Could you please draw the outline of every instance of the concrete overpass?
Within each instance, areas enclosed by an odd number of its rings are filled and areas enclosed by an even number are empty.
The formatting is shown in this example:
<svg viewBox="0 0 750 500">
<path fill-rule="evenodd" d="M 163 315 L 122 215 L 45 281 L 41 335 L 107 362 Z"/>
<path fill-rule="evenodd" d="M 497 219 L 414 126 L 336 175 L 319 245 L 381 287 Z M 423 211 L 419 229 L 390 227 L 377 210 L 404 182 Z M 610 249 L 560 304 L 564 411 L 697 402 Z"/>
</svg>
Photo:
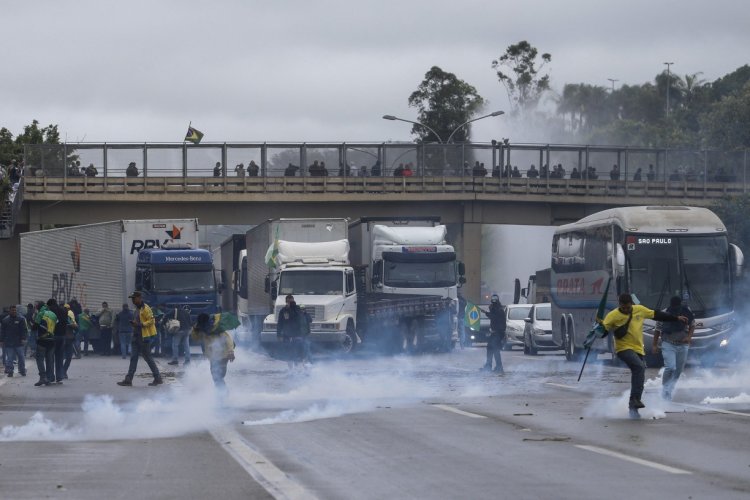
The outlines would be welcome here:
<svg viewBox="0 0 750 500">
<path fill-rule="evenodd" d="M 512 145 L 494 143 L 490 145 L 476 145 L 477 151 L 462 152 L 461 159 L 487 156 L 492 165 L 500 159 L 495 177 L 489 171 L 481 175 L 471 169 L 452 169 L 444 165 L 437 176 L 425 150 L 414 152 L 417 162 L 415 175 L 408 177 L 386 175 L 387 167 L 377 176 L 350 176 L 342 169 L 337 176 L 283 176 L 268 167 L 268 154 L 261 151 L 261 176 L 229 176 L 224 169 L 218 177 L 197 175 L 189 169 L 187 146 L 181 146 L 183 162 L 166 175 L 154 176 L 160 169 L 144 170 L 139 177 L 127 177 L 112 168 L 103 176 L 68 175 L 69 170 L 59 165 L 42 169 L 43 175 L 25 177 L 14 215 L 15 237 L 0 241 L 0 273 L 6 277 L 0 293 L 0 298 L 5 304 L 17 301 L 20 263 L 17 233 L 54 226 L 83 224 L 121 219 L 171 218 L 197 217 L 203 225 L 224 224 L 256 224 L 269 218 L 290 217 L 344 217 L 418 215 L 439 215 L 449 229 L 449 236 L 467 267 L 466 297 L 475 300 L 479 297 L 481 258 L 481 224 L 558 225 L 576 220 L 588 214 L 615 206 L 664 204 L 675 205 L 709 206 L 722 197 L 747 193 L 747 155 L 741 158 L 731 176 L 719 177 L 710 173 L 705 153 L 702 173 L 693 169 L 690 175 L 669 175 L 668 154 L 659 150 L 639 150 L 641 154 L 654 154 L 658 172 L 654 178 L 634 181 L 627 167 L 629 159 L 639 153 L 624 149 L 560 146 L 560 154 L 577 156 L 579 166 L 590 164 L 595 152 L 624 162 L 624 173 L 619 180 L 592 178 L 586 172 L 583 179 L 553 178 L 505 177 L 499 174 L 511 163 Z M 539 145 L 531 151 L 532 157 L 544 161 L 554 158 L 552 145 Z M 369 146 L 377 150 L 378 165 L 388 155 L 388 146 Z M 217 146 L 224 164 L 229 154 L 227 144 Z M 338 146 L 339 155 L 346 157 L 346 148 L 361 149 L 351 145 Z M 309 145 L 299 145 L 301 161 L 307 156 Z M 141 145 L 145 164 L 148 147 Z M 107 147 L 102 145 L 106 166 Z"/>
</svg>

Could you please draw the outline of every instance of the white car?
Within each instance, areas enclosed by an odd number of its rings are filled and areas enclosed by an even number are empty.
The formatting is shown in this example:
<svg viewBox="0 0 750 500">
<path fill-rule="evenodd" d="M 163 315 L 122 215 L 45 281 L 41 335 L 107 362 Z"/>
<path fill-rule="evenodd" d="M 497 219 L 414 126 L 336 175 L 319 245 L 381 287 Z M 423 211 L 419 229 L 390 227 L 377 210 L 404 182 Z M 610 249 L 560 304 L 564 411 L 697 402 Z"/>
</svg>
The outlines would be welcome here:
<svg viewBox="0 0 750 500">
<path fill-rule="evenodd" d="M 562 348 L 555 343 L 552 336 L 551 317 L 551 303 L 541 303 L 537 304 L 533 304 L 528 316 L 525 320 L 524 343 L 524 354 L 536 355 L 539 350 L 558 350 Z"/>
<path fill-rule="evenodd" d="M 510 349 L 514 346 L 524 346 L 524 332 L 526 324 L 524 320 L 528 317 L 532 306 L 531 304 L 510 304 L 506 306 L 506 349 Z"/>
</svg>

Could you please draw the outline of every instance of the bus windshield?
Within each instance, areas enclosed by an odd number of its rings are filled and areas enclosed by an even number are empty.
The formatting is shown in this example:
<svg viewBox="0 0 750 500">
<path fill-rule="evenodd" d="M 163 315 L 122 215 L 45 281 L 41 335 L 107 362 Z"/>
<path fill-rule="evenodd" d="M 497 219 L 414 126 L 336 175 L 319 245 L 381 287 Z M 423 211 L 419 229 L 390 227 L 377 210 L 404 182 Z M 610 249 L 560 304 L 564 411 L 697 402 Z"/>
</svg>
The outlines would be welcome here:
<svg viewBox="0 0 750 500">
<path fill-rule="evenodd" d="M 339 270 L 286 270 L 281 273 L 279 289 L 281 295 L 343 295 L 343 273 Z"/>
<path fill-rule="evenodd" d="M 706 317 L 732 311 L 732 303 L 728 243 L 726 236 L 696 236 L 644 235 L 640 234 L 626 236 L 629 288 L 644 306 L 654 309 L 667 307 L 671 296 L 680 296 L 699 317 Z"/>
</svg>

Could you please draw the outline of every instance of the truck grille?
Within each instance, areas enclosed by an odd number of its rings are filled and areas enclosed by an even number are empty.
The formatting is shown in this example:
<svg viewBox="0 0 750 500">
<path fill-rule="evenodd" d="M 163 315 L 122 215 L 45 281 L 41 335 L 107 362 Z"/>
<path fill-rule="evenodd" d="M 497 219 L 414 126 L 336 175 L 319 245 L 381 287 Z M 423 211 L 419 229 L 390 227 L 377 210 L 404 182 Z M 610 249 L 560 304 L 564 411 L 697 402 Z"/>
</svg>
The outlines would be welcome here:
<svg viewBox="0 0 750 500">
<path fill-rule="evenodd" d="M 324 311 L 324 306 L 309 306 L 305 305 L 305 310 L 311 317 L 313 321 L 321 321 L 325 318 Z M 281 310 L 284 306 L 277 306 L 275 313 L 277 319 Z"/>
</svg>

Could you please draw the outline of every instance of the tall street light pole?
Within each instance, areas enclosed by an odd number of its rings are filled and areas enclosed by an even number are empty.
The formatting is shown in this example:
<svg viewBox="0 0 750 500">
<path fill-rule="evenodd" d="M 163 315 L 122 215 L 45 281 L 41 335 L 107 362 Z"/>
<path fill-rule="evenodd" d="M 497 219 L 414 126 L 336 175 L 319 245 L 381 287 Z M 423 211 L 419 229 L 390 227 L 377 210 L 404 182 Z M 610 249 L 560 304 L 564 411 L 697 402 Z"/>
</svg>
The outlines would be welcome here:
<svg viewBox="0 0 750 500">
<path fill-rule="evenodd" d="M 457 132 L 465 126 L 475 121 L 490 117 L 494 117 L 499 116 L 504 114 L 504 111 L 495 111 L 495 112 L 476 118 L 467 121 L 458 126 L 450 135 L 445 143 L 447 144 L 451 143 L 451 140 L 455 134 Z"/>
<path fill-rule="evenodd" d="M 439 144 L 443 144 L 442 140 L 438 133 L 428 126 L 422 123 L 404 119 L 391 115 L 385 115 L 381 118 L 388 120 L 395 121 L 393 120 L 401 121 L 417 125 L 425 128 L 429 130 L 437 139 Z"/>
<path fill-rule="evenodd" d="M 616 79 L 608 78 L 607 80 L 611 82 L 611 89 L 612 93 L 614 92 L 615 88 L 615 82 L 617 82 L 620 80 Z"/>
<path fill-rule="evenodd" d="M 666 103 L 666 114 L 668 117 L 670 110 L 670 97 L 671 77 L 670 68 L 675 62 L 664 62 L 663 64 L 667 66 L 667 80 Z"/>
</svg>

